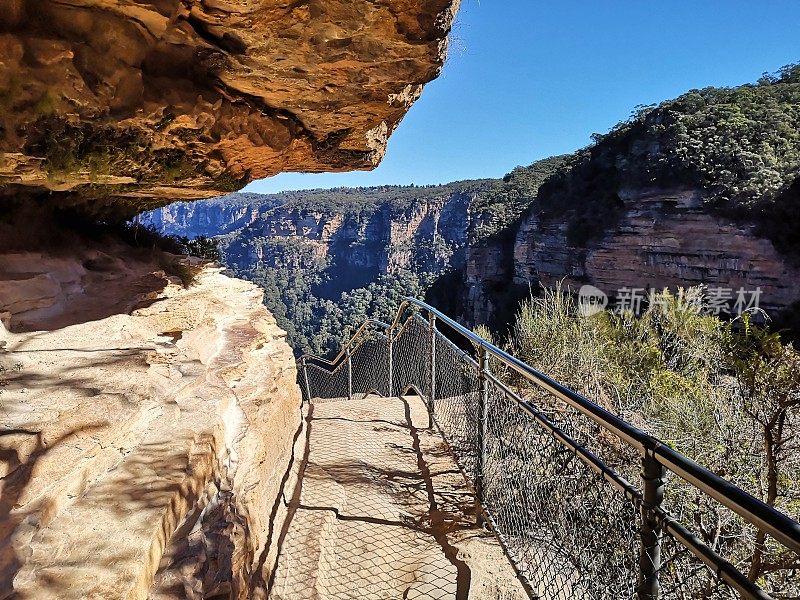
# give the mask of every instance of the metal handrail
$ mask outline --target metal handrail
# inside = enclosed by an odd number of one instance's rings
[[[376,325],[386,332],[378,334],[388,340],[388,390],[392,394],[392,345],[415,320],[430,330],[430,381],[426,382],[428,397],[428,411],[432,413],[435,400],[435,344],[442,342],[460,354],[461,359],[477,370],[481,389],[478,400],[480,430],[477,435],[479,449],[475,480],[476,496],[482,500],[483,477],[481,460],[483,455],[486,391],[489,383],[518,405],[535,422],[633,503],[642,513],[639,599],[658,598],[657,572],[660,564],[659,530],[667,532],[716,573],[720,579],[749,599],[770,599],[768,595],[732,565],[712,550],[661,507],[666,471],[670,471],[795,552],[800,553],[800,525],[791,518],[710,471],[657,439],[470,331],[437,309],[417,299],[407,297],[401,303],[391,324],[373,320],[366,320],[343,346],[338,355],[331,360],[305,355],[300,359],[303,365],[310,359],[333,366],[346,357],[350,370],[352,352],[367,340],[365,333],[370,325]],[[555,396],[605,430],[612,433],[635,449],[641,458],[641,489],[635,487],[591,452],[562,431],[544,414],[490,372],[489,363],[490,356],[531,383]],[[437,322],[443,322],[454,332],[472,344],[478,353],[474,359],[454,341],[437,329]],[[406,309],[420,309],[428,314],[427,321],[418,310],[401,324]],[[308,382],[308,373],[304,370],[308,399],[312,397]],[[352,395],[352,380],[348,384],[348,395]]]
[[[650,455],[665,467],[773,537],[795,552],[800,553],[800,524],[784,514],[671,448],[666,444],[623,420],[609,411],[559,383],[548,376],[492,344],[458,323],[437,309],[415,298],[406,297],[401,304],[394,321],[389,328],[390,335],[407,305],[415,305],[433,314],[452,329],[473,343],[483,348],[498,360],[528,380],[556,396],[599,425],[636,448],[642,456]]]
[[[504,383],[489,373],[488,375],[494,385],[508,398],[512,400],[544,430],[572,452],[583,462],[620,493],[633,502],[637,508],[641,508],[643,500],[641,492],[623,477],[608,467],[592,452],[582,446],[570,436],[561,431],[547,416],[530,403],[524,400]],[[661,508],[656,508],[655,512],[661,526],[673,536],[680,538],[681,542],[709,567],[715,570],[726,583],[747,596],[759,600],[771,600],[769,596],[751,582],[729,562],[709,554],[708,547],[665,511]]]
[[[370,325],[376,325],[385,330],[390,328],[390,325],[382,321],[374,319],[366,319],[353,335],[343,345],[341,350],[334,358],[330,360],[307,353],[298,358],[299,361],[313,360],[333,366],[337,364],[346,355],[349,348],[354,345],[356,340],[366,329]]]

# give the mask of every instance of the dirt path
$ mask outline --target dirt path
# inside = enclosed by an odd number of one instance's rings
[[[495,537],[476,527],[474,500],[439,434],[426,429],[429,418],[422,402],[416,397],[386,399],[370,397],[362,399],[329,401],[311,405],[306,412],[306,449],[300,465],[300,479],[288,500],[289,520],[280,535],[278,565],[270,585],[273,600],[396,599],[446,599],[464,600],[482,598],[522,599],[526,597]]]

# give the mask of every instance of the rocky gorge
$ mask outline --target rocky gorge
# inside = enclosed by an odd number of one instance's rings
[[[458,276],[455,286],[439,296],[455,314],[464,315],[461,276],[469,263],[474,265],[481,241],[507,235],[506,227],[532,200],[538,187],[563,157],[541,161],[528,168],[518,168],[503,179],[470,180],[435,186],[392,186],[293,191],[270,195],[239,193],[208,201],[177,203],[140,215],[136,222],[166,234],[185,237],[211,236],[218,242],[222,263],[239,275],[264,287],[266,304],[289,334],[289,341],[297,351],[329,352],[338,346],[349,329],[368,315],[391,320],[399,298],[407,294],[423,295],[445,282],[439,278]],[[497,273],[487,271],[480,276],[487,281]]]
[[[176,203],[140,216],[138,222],[167,234],[190,237],[219,235],[225,264],[238,269],[275,267],[287,260],[295,260],[298,268],[311,266],[304,258],[325,262],[334,280],[344,277],[366,282],[408,269],[438,273],[463,267],[470,219],[469,208],[483,182],[471,182],[467,185],[434,186],[426,188],[390,187],[347,191],[351,196],[340,202],[332,200],[338,192],[313,191],[265,196],[254,194],[238,194],[203,203]],[[286,256],[283,245],[275,242],[295,243],[297,247],[294,256]],[[325,297],[336,297],[336,292],[323,291]]]
[[[644,300],[649,291],[702,285],[712,290],[722,290],[731,313],[741,289],[749,302],[756,293],[758,306],[772,318],[778,318],[800,300],[800,265],[794,257],[778,249],[755,219],[739,219],[711,210],[703,200],[704,190],[698,187],[670,189],[648,187],[619,189],[618,214],[599,236],[586,242],[572,239],[570,213],[544,211],[536,196],[544,177],[524,178],[538,166],[515,169],[506,179],[458,182],[436,187],[377,188],[299,191],[277,195],[240,194],[205,202],[173,204],[142,216],[142,222],[166,233],[184,236],[218,236],[225,265],[245,274],[264,269],[325,272],[324,280],[313,288],[315,295],[332,301],[378,280],[405,272],[432,274],[419,293],[468,325],[488,324],[500,331],[510,321],[521,299],[559,283],[576,293],[586,283],[602,290],[613,304],[619,290],[635,290]],[[274,297],[271,309],[280,313],[283,300]],[[286,306],[287,320],[297,313]],[[506,214],[495,208],[501,202]]]

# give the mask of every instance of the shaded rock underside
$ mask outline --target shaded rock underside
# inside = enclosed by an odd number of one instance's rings
[[[295,2],[232,0],[0,0],[0,198],[47,194],[47,202],[61,206],[76,206],[91,214],[127,216],[178,199],[209,197],[240,188],[248,181],[286,171],[333,171],[374,168],[383,156],[388,138],[426,83],[437,76],[442,65],[457,0],[382,0],[312,0]]]

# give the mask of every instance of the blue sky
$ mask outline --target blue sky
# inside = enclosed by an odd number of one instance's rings
[[[392,136],[384,162],[374,171],[337,174],[285,174],[251,183],[246,191],[269,192],[323,187],[445,183],[454,180],[501,176],[517,165],[526,165],[540,158],[573,151],[588,144],[592,132],[605,132],[630,115],[636,105],[656,103],[697,87],[734,85],[755,81],[763,73],[800,60],[800,0],[481,0],[464,0],[453,32],[449,57],[441,76],[429,85]]]

